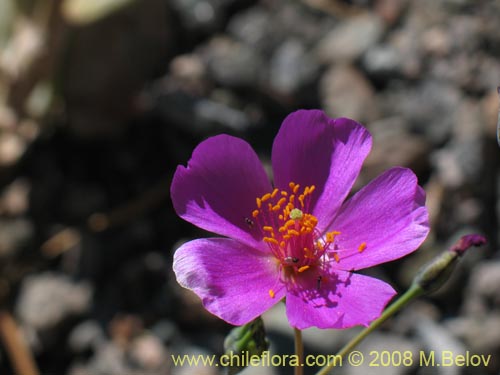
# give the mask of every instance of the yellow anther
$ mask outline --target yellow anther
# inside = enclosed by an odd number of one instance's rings
[[[336,253],[333,253],[333,256],[336,262],[338,263],[340,259],[338,253],[334,252]]]
[[[294,194],[297,194],[298,190],[299,190],[300,186],[301,185],[297,184],[292,188]]]
[[[277,194],[279,191],[278,187],[277,189],[276,187],[271,194],[271,198],[274,198]]]
[[[258,210],[254,210],[252,213],[252,215],[254,218],[257,217],[260,211]]]
[[[366,242],[363,242],[359,245],[358,250],[360,253],[364,251],[365,250],[367,246]]]
[[[286,198],[284,197],[280,199],[277,203],[277,205],[281,205],[280,206],[284,204],[286,202]]]
[[[284,241],[281,241],[279,245],[280,245],[281,248],[285,248],[285,244],[286,245]]]
[[[265,237],[263,238],[264,242],[265,242],[277,245],[279,245],[278,241],[274,238],[269,237]]]
[[[311,185],[309,188],[309,194],[312,194],[314,191],[316,187],[314,186],[316,185]]]
[[[281,208],[279,204],[277,204],[271,208],[269,209],[274,212],[275,212],[280,210]]]
[[[330,243],[334,241],[334,236],[333,232],[327,232],[326,235],[326,242],[329,242]]]
[[[262,205],[262,201],[261,199],[257,197],[256,200],[257,207],[260,209]]]
[[[318,242],[317,240],[316,245],[321,252],[322,250],[323,252],[324,248],[323,244],[319,241]]]
[[[304,196],[302,195],[301,194],[298,198],[298,199],[300,203],[302,208],[304,207]]]
[[[274,231],[273,227],[269,226],[263,226],[262,230],[263,229],[265,231],[270,232],[274,232]]]
[[[271,193],[268,193],[261,197],[262,202],[264,202],[270,199],[271,197]]]
[[[300,273],[303,272],[310,268],[310,266],[306,265],[301,267],[298,269],[299,274]]]
[[[301,234],[297,231],[293,229],[289,229],[287,233],[291,235],[298,236]]]
[[[295,186],[295,183],[294,182],[290,182],[289,185],[290,189],[292,189],[293,190]]]
[[[288,194],[286,191],[281,191],[281,195],[285,197],[289,195]]]
[[[275,293],[271,288],[269,291],[269,295],[271,298],[275,298]]]
[[[290,194],[289,200],[290,204],[293,204],[295,197],[295,196],[293,193],[291,196]]]

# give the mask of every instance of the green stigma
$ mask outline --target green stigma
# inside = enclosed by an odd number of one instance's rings
[[[293,209],[292,209],[289,216],[290,216],[290,219],[295,220],[299,220],[303,217],[303,213],[300,209],[296,208],[295,208]]]

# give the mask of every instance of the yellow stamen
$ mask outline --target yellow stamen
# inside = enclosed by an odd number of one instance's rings
[[[259,210],[254,210],[252,213],[252,215],[254,218],[258,216],[259,212]]]
[[[340,259],[338,253],[333,253],[333,256],[336,262],[338,263]]]
[[[265,231],[270,232],[274,232],[274,231],[273,227],[269,226],[264,226],[262,229]]]
[[[311,267],[307,265],[304,266],[300,267],[298,270],[299,273],[301,273],[305,271]]]
[[[262,202],[264,202],[272,198],[270,197],[272,196],[271,193],[268,193],[261,197]]]
[[[258,208],[260,209],[262,206],[262,200],[260,198],[256,198],[256,203]]]
[[[364,251],[365,250],[367,246],[366,242],[363,242],[359,245],[358,250],[360,253]]]
[[[263,239],[265,242],[272,243],[272,244],[279,245],[279,242],[274,238],[268,237],[264,237]]]
[[[279,191],[278,187],[277,189],[276,187],[271,194],[271,198],[274,198],[277,194]]]
[[[275,293],[271,288],[269,291],[269,295],[271,298],[275,298]]]

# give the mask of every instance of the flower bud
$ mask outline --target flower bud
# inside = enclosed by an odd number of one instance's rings
[[[446,282],[454,269],[458,259],[464,254],[466,250],[473,246],[480,246],[486,244],[487,241],[485,237],[477,234],[473,234],[463,236],[447,251],[444,252],[435,258],[421,269],[413,281],[413,284],[418,286],[425,292],[430,292],[436,290]]]
[[[225,354],[232,355],[243,355],[247,353],[248,357],[255,355],[260,355],[269,348],[269,341],[267,340],[264,325],[261,317],[257,317],[256,319],[242,326],[233,328],[225,339],[224,344]],[[234,365],[226,368],[228,375],[238,374],[245,366],[234,366]]]

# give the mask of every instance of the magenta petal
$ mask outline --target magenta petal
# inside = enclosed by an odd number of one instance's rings
[[[385,172],[362,189],[343,205],[330,230],[341,231],[336,239],[339,249],[338,255],[340,260],[335,267],[345,270],[356,270],[372,266],[399,258],[417,249],[425,239],[429,231],[428,214],[425,205],[425,194],[423,190],[418,184],[417,178],[411,170],[403,168],[394,168]],[[363,241],[367,245],[362,252],[358,250]]]
[[[193,240],[182,245],[174,254],[173,268],[179,284],[186,288],[190,289],[200,297],[205,308],[213,314],[233,325],[241,325],[247,323],[260,315],[283,298],[285,294],[283,284],[279,282],[277,265],[273,256],[250,248],[234,240],[225,238],[214,238]],[[271,288],[276,295],[272,299],[269,294]]]
[[[171,195],[174,207],[178,215],[187,221],[203,229],[225,236],[237,239],[251,246],[257,247],[260,239],[260,232],[253,228],[247,222],[256,206],[256,198],[272,190],[271,185],[259,159],[251,147],[241,139],[226,135],[220,135],[208,139],[198,145],[194,151],[187,167],[179,166],[174,175],[171,187]]]
[[[280,188],[288,186],[289,182],[299,183],[303,187],[310,185],[316,185],[316,191],[311,197],[312,212],[319,220],[318,228],[320,231],[327,227],[351,189],[358,175],[364,160],[371,148],[371,136],[364,127],[352,120],[344,118],[330,119],[320,110],[301,110],[291,114],[285,119],[273,144],[272,157],[275,185]]]
[[[305,329],[313,326],[324,329],[330,328],[343,329],[358,325],[368,326],[370,322],[374,320],[380,316],[385,306],[396,293],[390,285],[380,280],[366,276],[355,274],[345,271],[335,271],[331,275],[324,277],[318,289],[317,276],[312,273],[301,278],[300,283],[301,288],[293,289],[287,294],[286,303],[287,316],[291,326],[300,329]]]

